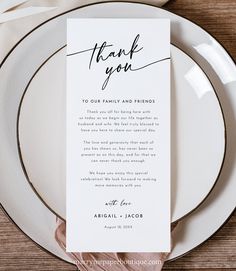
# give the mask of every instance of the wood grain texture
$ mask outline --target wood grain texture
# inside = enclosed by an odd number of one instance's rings
[[[12,224],[0,209],[0,271],[56,271],[76,271],[75,267],[60,260],[47,253],[41,249],[28,238]],[[236,0],[171,0],[165,7],[169,10],[188,18],[203,27],[219,40],[236,60]],[[164,270],[178,271],[183,270],[205,271],[236,270],[236,212],[220,231],[218,231],[215,235],[202,245],[183,257],[173,262],[168,263],[164,266]]]

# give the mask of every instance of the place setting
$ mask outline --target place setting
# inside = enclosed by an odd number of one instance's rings
[[[82,262],[89,259],[113,260],[138,258],[149,252],[154,260],[172,261],[188,253],[206,241],[223,226],[235,209],[236,201],[234,194],[236,187],[236,148],[234,142],[236,134],[235,116],[236,112],[236,67],[233,60],[221,44],[205,30],[187,19],[152,4],[113,1],[109,2],[84,4],[54,16],[32,30],[17,43],[0,65],[0,131],[1,145],[0,162],[1,168],[0,195],[2,208],[12,221],[37,244],[51,254],[84,270]],[[157,259],[152,253],[159,253]]]

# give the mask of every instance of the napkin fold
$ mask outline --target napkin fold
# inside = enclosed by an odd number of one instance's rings
[[[99,253],[76,253],[66,252],[66,222],[57,217],[57,224],[55,232],[55,238],[60,247],[64,250],[77,266],[78,270],[85,271],[141,271],[160,271],[169,253]],[[172,223],[172,234],[177,224],[177,223]]]
[[[57,7],[25,7],[27,8],[23,8],[6,12],[2,14],[0,14],[0,24],[3,23],[14,20],[29,16],[38,14],[44,12],[52,10],[56,8]]]
[[[23,2],[27,2],[27,0],[2,0],[0,3],[0,14],[19,5],[25,3]]]

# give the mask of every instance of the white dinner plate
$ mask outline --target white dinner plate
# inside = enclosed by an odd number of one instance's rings
[[[172,222],[176,221],[189,213],[199,205],[209,193],[216,181],[223,161],[225,149],[225,128],[221,109],[217,98],[211,84],[204,73],[194,61],[178,48],[171,46],[172,71],[172,100],[171,104],[172,120],[172,197]],[[65,47],[58,51],[60,44],[54,48],[55,52],[37,71],[33,76],[24,93],[19,111],[18,134],[20,153],[27,177],[35,190],[46,205],[62,218],[66,219],[65,141],[65,110],[66,88],[66,51]],[[49,42],[48,47],[51,47]]]
[[[18,108],[22,94],[32,75],[48,56],[56,51],[51,49],[59,42],[63,46],[65,41],[66,17],[72,17],[147,17],[170,18],[172,27],[171,42],[188,53],[204,70],[213,84],[216,91],[220,98],[226,122],[227,138],[227,148],[224,166],[217,182],[212,192],[200,207],[179,223],[173,237],[174,247],[168,259],[173,259],[186,253],[206,240],[225,222],[235,208],[236,202],[235,192],[236,186],[236,164],[234,140],[236,136],[235,116],[236,112],[236,68],[232,60],[220,44],[205,31],[189,21],[162,9],[143,4],[125,3],[116,3],[115,2],[92,5],[66,13],[42,25],[25,37],[10,53],[2,64],[0,70],[1,87],[0,92],[0,170],[1,174],[0,191],[1,202],[5,210],[20,228],[36,242],[49,251],[63,259],[70,260],[59,247],[54,238],[54,233],[56,217],[38,198],[32,191],[30,185],[26,182],[18,154],[18,147],[16,138],[16,127]],[[39,45],[40,41],[39,37],[49,41]],[[50,40],[50,48],[48,45]]]

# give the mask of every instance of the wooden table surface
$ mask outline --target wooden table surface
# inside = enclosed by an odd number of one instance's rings
[[[71,271],[77,269],[73,266],[68,264],[50,255],[42,250],[12,224],[0,209],[0,271],[10,271],[14,270],[23,271],[31,271],[35,270],[42,271],[61,271]],[[236,0],[171,0],[165,7],[169,10],[186,17],[190,19],[206,29],[222,43],[236,61]],[[207,271],[232,270],[236,270],[236,212],[231,218],[215,235],[202,245],[183,257],[171,263],[167,263],[164,267],[165,270],[203,270]]]

